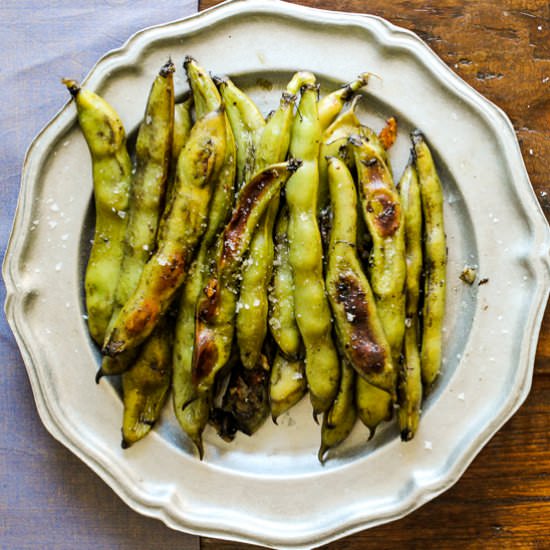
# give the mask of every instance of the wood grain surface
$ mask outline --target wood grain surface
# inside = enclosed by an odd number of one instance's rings
[[[550,439],[548,427],[550,416],[550,311],[547,307],[539,339],[532,390],[527,400],[516,414],[494,437],[474,461],[463,476],[450,490],[403,519],[383,526],[364,531],[323,547],[332,550],[391,549],[396,548],[450,549],[459,548],[505,549],[510,548],[542,549],[550,548]],[[324,9],[375,14],[415,32],[461,77],[507,113],[515,128],[534,190],[547,218],[550,219],[550,104],[550,3],[545,0],[300,0],[293,3]],[[202,550],[233,550],[253,547],[241,544],[202,538]],[[218,5],[218,0],[199,0],[200,9]]]

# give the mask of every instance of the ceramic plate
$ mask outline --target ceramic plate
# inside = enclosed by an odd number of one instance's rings
[[[177,63],[176,88],[179,96],[188,88],[181,64],[188,53],[214,74],[229,75],[253,97],[265,114],[277,105],[280,93],[295,69],[306,69],[316,73],[324,91],[367,71],[374,73],[361,105],[360,117],[379,131],[388,115],[399,119],[399,138],[390,152],[395,174],[400,175],[409,154],[409,130],[420,127],[431,145],[444,183],[446,225],[449,253],[444,369],[435,390],[425,401],[420,429],[412,443],[401,443],[395,422],[387,423],[370,442],[367,430],[357,426],[349,440],[322,467],[316,458],[320,435],[306,398],[276,426],[268,421],[254,437],[239,435],[230,445],[221,441],[213,431],[206,430],[206,457],[201,463],[174,419],[170,403],[152,434],[125,452],[120,446],[121,401],[116,388],[105,380],[96,386],[93,379],[101,358],[87,334],[81,282],[92,230],[92,185],[89,154],[76,121],[74,105],[67,104],[34,141],[25,160],[20,199],[3,271],[8,291],[6,311],[26,364],[41,419],[50,432],[92,468],[134,509],[190,533],[240,540],[281,548],[308,548],[405,515],[451,486],[489,439],[519,407],[529,391],[539,328],[549,287],[549,229],[532,191],[512,126],[505,115],[456,76],[417,36],[373,16],[322,11],[271,0],[235,0],[187,19],[143,30],[100,60],[83,84],[101,94],[118,110],[129,133],[134,132],[143,114],[148,90],[159,67],[170,57]],[[470,287],[458,278],[465,265],[477,266],[478,280]]]

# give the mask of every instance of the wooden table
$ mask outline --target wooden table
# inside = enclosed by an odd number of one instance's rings
[[[457,548],[550,548],[550,438],[548,426],[550,411],[550,309],[547,309],[538,346],[532,390],[527,400],[516,415],[502,428],[482,451],[456,485],[442,495],[401,520],[358,533],[323,548],[331,550],[348,550],[410,548],[436,549]],[[548,219],[550,215],[550,179],[548,175],[550,160],[550,4],[545,0],[292,0],[297,4],[334,10],[375,14],[417,33],[461,77],[508,114],[516,130],[533,187]],[[251,547],[241,544],[201,538],[202,550],[232,550]],[[221,0],[199,0],[199,7],[203,9],[217,5]]]

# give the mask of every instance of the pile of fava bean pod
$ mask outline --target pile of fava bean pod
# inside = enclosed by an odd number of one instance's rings
[[[126,448],[148,434],[171,393],[176,419],[203,458],[202,431],[211,423],[224,440],[232,440],[238,430],[252,436],[270,415],[274,421],[308,394],[315,419],[321,414],[319,460],[348,437],[358,417],[373,437],[376,427],[396,414],[403,441],[412,439],[418,426],[423,396],[432,385],[440,371],[445,294],[446,251],[442,189],[428,145],[420,131],[411,132],[411,159],[396,185],[387,152],[396,139],[397,123],[392,117],[378,135],[357,118],[357,103],[368,80],[368,72],[321,97],[315,75],[304,71],[292,74],[279,102],[267,117],[229,78],[213,77],[189,56],[183,63],[190,89],[180,102],[174,102],[173,62],[166,63],[153,81],[132,157],[128,152],[125,131],[118,115],[105,100],[71,80],[63,80],[75,101],[79,123],[92,158],[95,216],[94,238],[85,275],[85,294],[89,333],[104,354],[97,377],[120,375],[123,396],[122,445]]]

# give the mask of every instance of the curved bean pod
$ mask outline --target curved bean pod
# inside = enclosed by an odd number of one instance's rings
[[[123,256],[132,166],[126,147],[126,135],[121,120],[113,108],[103,98],[88,90],[82,89],[74,80],[62,80],[75,100],[79,124],[90,151],[92,162],[94,198],[95,208],[95,226],[93,243],[87,265],[85,277],[85,294],[89,331],[96,344],[102,345],[114,308],[116,290]]]
[[[418,311],[421,275],[423,266],[422,249],[422,212],[417,173],[413,163],[409,163],[404,172],[399,183],[399,189],[405,220],[405,232],[407,271],[406,288],[406,321],[403,360],[399,378],[398,390],[399,396],[399,408],[398,415],[401,439],[407,441],[413,438],[418,427],[422,397],[422,387],[420,359],[417,334],[419,327]]]
[[[174,93],[173,78],[174,66],[170,60],[161,69],[154,81],[148,99],[143,121],[139,128],[136,145],[136,166],[131,186],[124,252],[115,297],[115,305],[111,320],[112,324],[136,287],[144,267],[154,250],[161,211],[169,171],[174,123]],[[131,365],[134,353],[116,358],[105,357],[96,380],[103,375],[120,374]]]
[[[289,210],[289,258],[293,273],[295,286],[294,297],[297,323],[305,346],[306,358],[306,374],[314,415],[327,410],[334,399],[338,390],[340,374],[340,365],[332,337],[332,325],[330,308],[325,292],[323,272],[323,258],[321,237],[317,221],[318,169],[318,161],[321,132],[317,109],[317,87],[312,85],[306,85],[303,90],[299,106],[300,116],[295,117],[292,134],[290,149],[291,156],[302,159],[303,164],[289,180],[286,187],[286,197]]]
[[[285,206],[281,211],[278,218],[275,231],[275,246],[272,288],[269,295],[270,309],[268,322],[271,334],[283,355],[289,359],[296,359],[300,353],[302,342],[300,332],[296,320],[294,292],[294,280],[289,258],[288,225],[288,210]]]
[[[388,341],[391,347],[394,363],[398,364],[402,349],[405,324],[405,283],[406,273],[404,227],[403,218],[400,201],[390,170],[377,149],[370,140],[363,136],[355,137],[349,138],[353,146],[363,216],[372,239],[372,248],[370,262],[370,282],[376,301],[377,310]]]
[[[381,422],[391,420],[393,413],[393,406],[394,402],[391,395],[387,392],[369,383],[363,379],[357,376],[355,395],[358,415],[361,421],[370,431],[369,440],[374,437],[376,429]]]
[[[378,316],[375,300],[369,283],[362,270],[356,251],[357,218],[356,191],[352,176],[345,164],[335,157],[329,157],[328,162],[328,175],[333,217],[327,268],[326,283],[327,291],[332,309],[338,344],[342,354],[359,375],[369,382],[393,395],[395,391],[396,374],[392,361],[391,349],[387,341],[382,324]]]
[[[443,210],[443,194],[441,182],[429,148],[422,133],[417,130],[412,133],[415,158],[415,164],[417,169],[424,222],[425,280],[422,322],[421,365],[422,373],[422,378],[426,388],[430,388],[437,377],[441,367],[442,347],[442,330],[445,312],[446,276],[446,267],[447,257]]]

